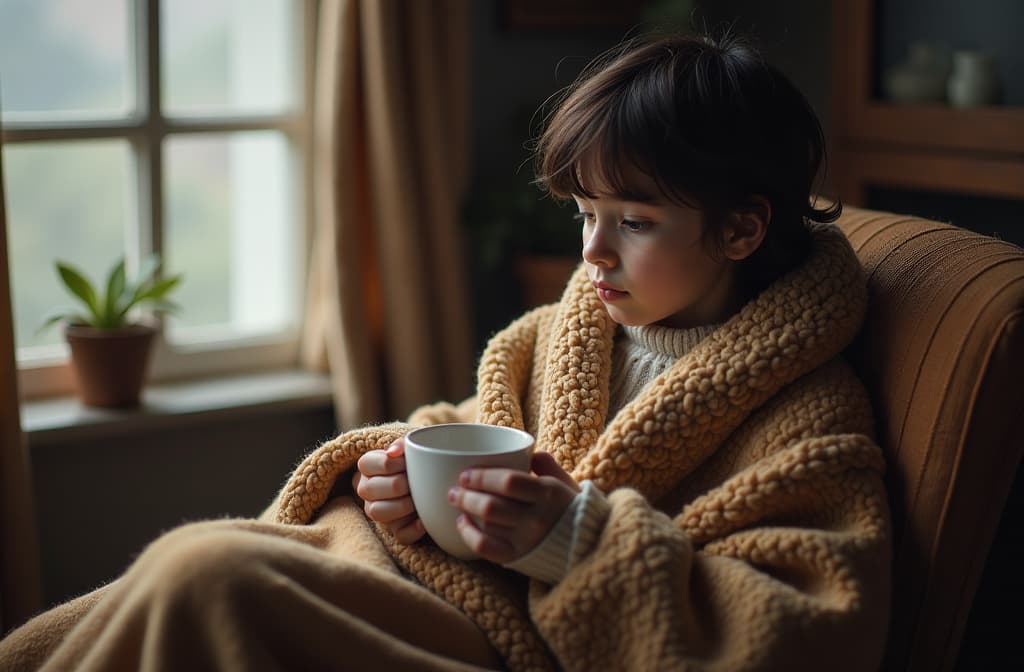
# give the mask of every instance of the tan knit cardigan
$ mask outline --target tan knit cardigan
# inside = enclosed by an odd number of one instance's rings
[[[882,481],[883,459],[872,439],[872,416],[863,388],[837,356],[855,335],[865,310],[866,290],[860,264],[838,228],[814,225],[814,249],[808,263],[779,280],[659,377],[607,424],[610,360],[616,327],[591,288],[582,267],[574,274],[560,303],[531,311],[493,338],[480,362],[477,397],[458,407],[441,404],[416,411],[408,423],[352,430],[317,448],[298,466],[269,512],[282,523],[308,524],[337,487],[343,489],[356,459],[367,450],[383,448],[414,425],[468,419],[474,405],[479,422],[526,428],[577,480],[590,479],[608,496],[613,509],[592,553],[552,588],[485,563],[453,560],[428,541],[403,547],[381,530],[379,538],[405,573],[466,613],[483,630],[511,669],[628,670],[710,669],[865,670],[878,667],[888,613],[889,522]]]

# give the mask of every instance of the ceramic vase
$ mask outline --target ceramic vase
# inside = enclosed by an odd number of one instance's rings
[[[890,100],[900,103],[918,103],[941,102],[946,98],[947,81],[950,71],[950,55],[948,50],[940,45],[923,42],[917,42],[910,46],[907,60],[889,69],[884,76],[885,93]]]
[[[948,98],[951,105],[958,107],[969,107],[995,104],[999,101],[1001,90],[993,58],[985,52],[973,51],[956,51],[953,56],[953,70],[948,82]]]

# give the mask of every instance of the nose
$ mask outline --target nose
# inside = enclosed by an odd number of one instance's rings
[[[612,242],[609,238],[611,234],[600,221],[588,227],[584,227],[582,256],[585,262],[595,266],[612,267],[617,263],[617,256]]]

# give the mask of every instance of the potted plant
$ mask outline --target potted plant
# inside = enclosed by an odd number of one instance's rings
[[[62,261],[56,262],[56,269],[65,289],[80,303],[79,310],[61,309],[47,319],[42,328],[63,321],[65,337],[70,347],[72,368],[76,377],[80,399],[85,405],[107,407],[133,406],[138,404],[149,361],[155,327],[139,319],[136,310],[145,306],[153,314],[172,312],[178,308],[166,298],[182,279],[181,275],[165,278],[159,275],[160,259],[155,254],[144,261],[134,279],[128,279],[124,258],[120,259],[108,274],[104,289],[94,285],[81,271]]]

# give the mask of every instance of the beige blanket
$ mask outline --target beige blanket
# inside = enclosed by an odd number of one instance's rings
[[[616,328],[580,270],[572,279],[560,304],[533,310],[494,338],[481,359],[477,397],[458,407],[442,404],[418,410],[408,422],[353,430],[317,448],[299,465],[260,522],[217,523],[276,540],[269,551],[237,542],[238,551],[280,568],[286,558],[326,555],[318,572],[335,576],[331,584],[306,576],[331,609],[320,620],[352,605],[329,588],[344,577],[371,571],[384,602],[433,605],[439,616],[421,606],[390,611],[393,629],[377,624],[397,644],[408,639],[413,622],[446,642],[445,632],[460,631],[465,655],[417,641],[433,665],[488,664],[479,641],[488,642],[509,669],[634,670],[697,669],[865,670],[878,667],[887,623],[889,535],[881,453],[872,441],[872,415],[863,388],[837,356],[853,337],[865,311],[866,291],[859,263],[840,232],[832,226],[816,226],[814,253],[806,265],[777,282],[662,375],[609,422],[606,418],[611,351]],[[578,480],[590,479],[608,495],[613,508],[593,552],[555,586],[547,586],[483,562],[462,562],[426,542],[401,547],[385,532],[371,529],[345,495],[353,463],[367,450],[383,448],[414,425],[471,418],[525,428]],[[107,605],[139,596],[135,568],[105,591],[45,615],[0,644],[0,662],[36,662],[72,649],[80,658],[101,646],[139,648],[144,640],[143,616]],[[296,623],[297,633],[323,632],[289,592],[275,602],[275,618]],[[339,628],[322,635],[347,655],[369,642],[363,631]],[[238,635],[229,640],[235,657],[223,652],[227,626],[213,619],[206,637],[227,661],[244,660]],[[174,548],[173,532],[140,558],[156,564]],[[298,662],[320,640],[297,649],[293,633],[290,650]],[[250,591],[265,587],[257,576]]]
[[[888,512],[882,481],[883,459],[872,439],[872,416],[863,388],[837,356],[854,336],[865,310],[866,292],[860,264],[842,234],[832,226],[816,226],[814,255],[805,266],[780,280],[655,381],[608,424],[605,417],[614,326],[580,268],[559,304],[530,312],[492,340],[479,366],[476,418],[481,422],[522,427],[536,434],[538,449],[550,452],[577,480],[590,479],[611,497],[613,513],[594,553],[555,588],[534,584],[527,609],[519,582],[485,564],[460,562],[426,543],[403,548],[382,533],[382,541],[404,571],[474,619],[512,669],[537,669],[557,664],[568,669],[673,669],[691,664],[714,669],[872,669],[880,661],[888,610]],[[313,520],[337,480],[365,450],[384,447],[409,427],[395,425],[350,432],[319,448],[297,469],[272,508],[278,522],[300,524]],[[443,404],[415,413],[411,424],[466,419],[456,408]]]

